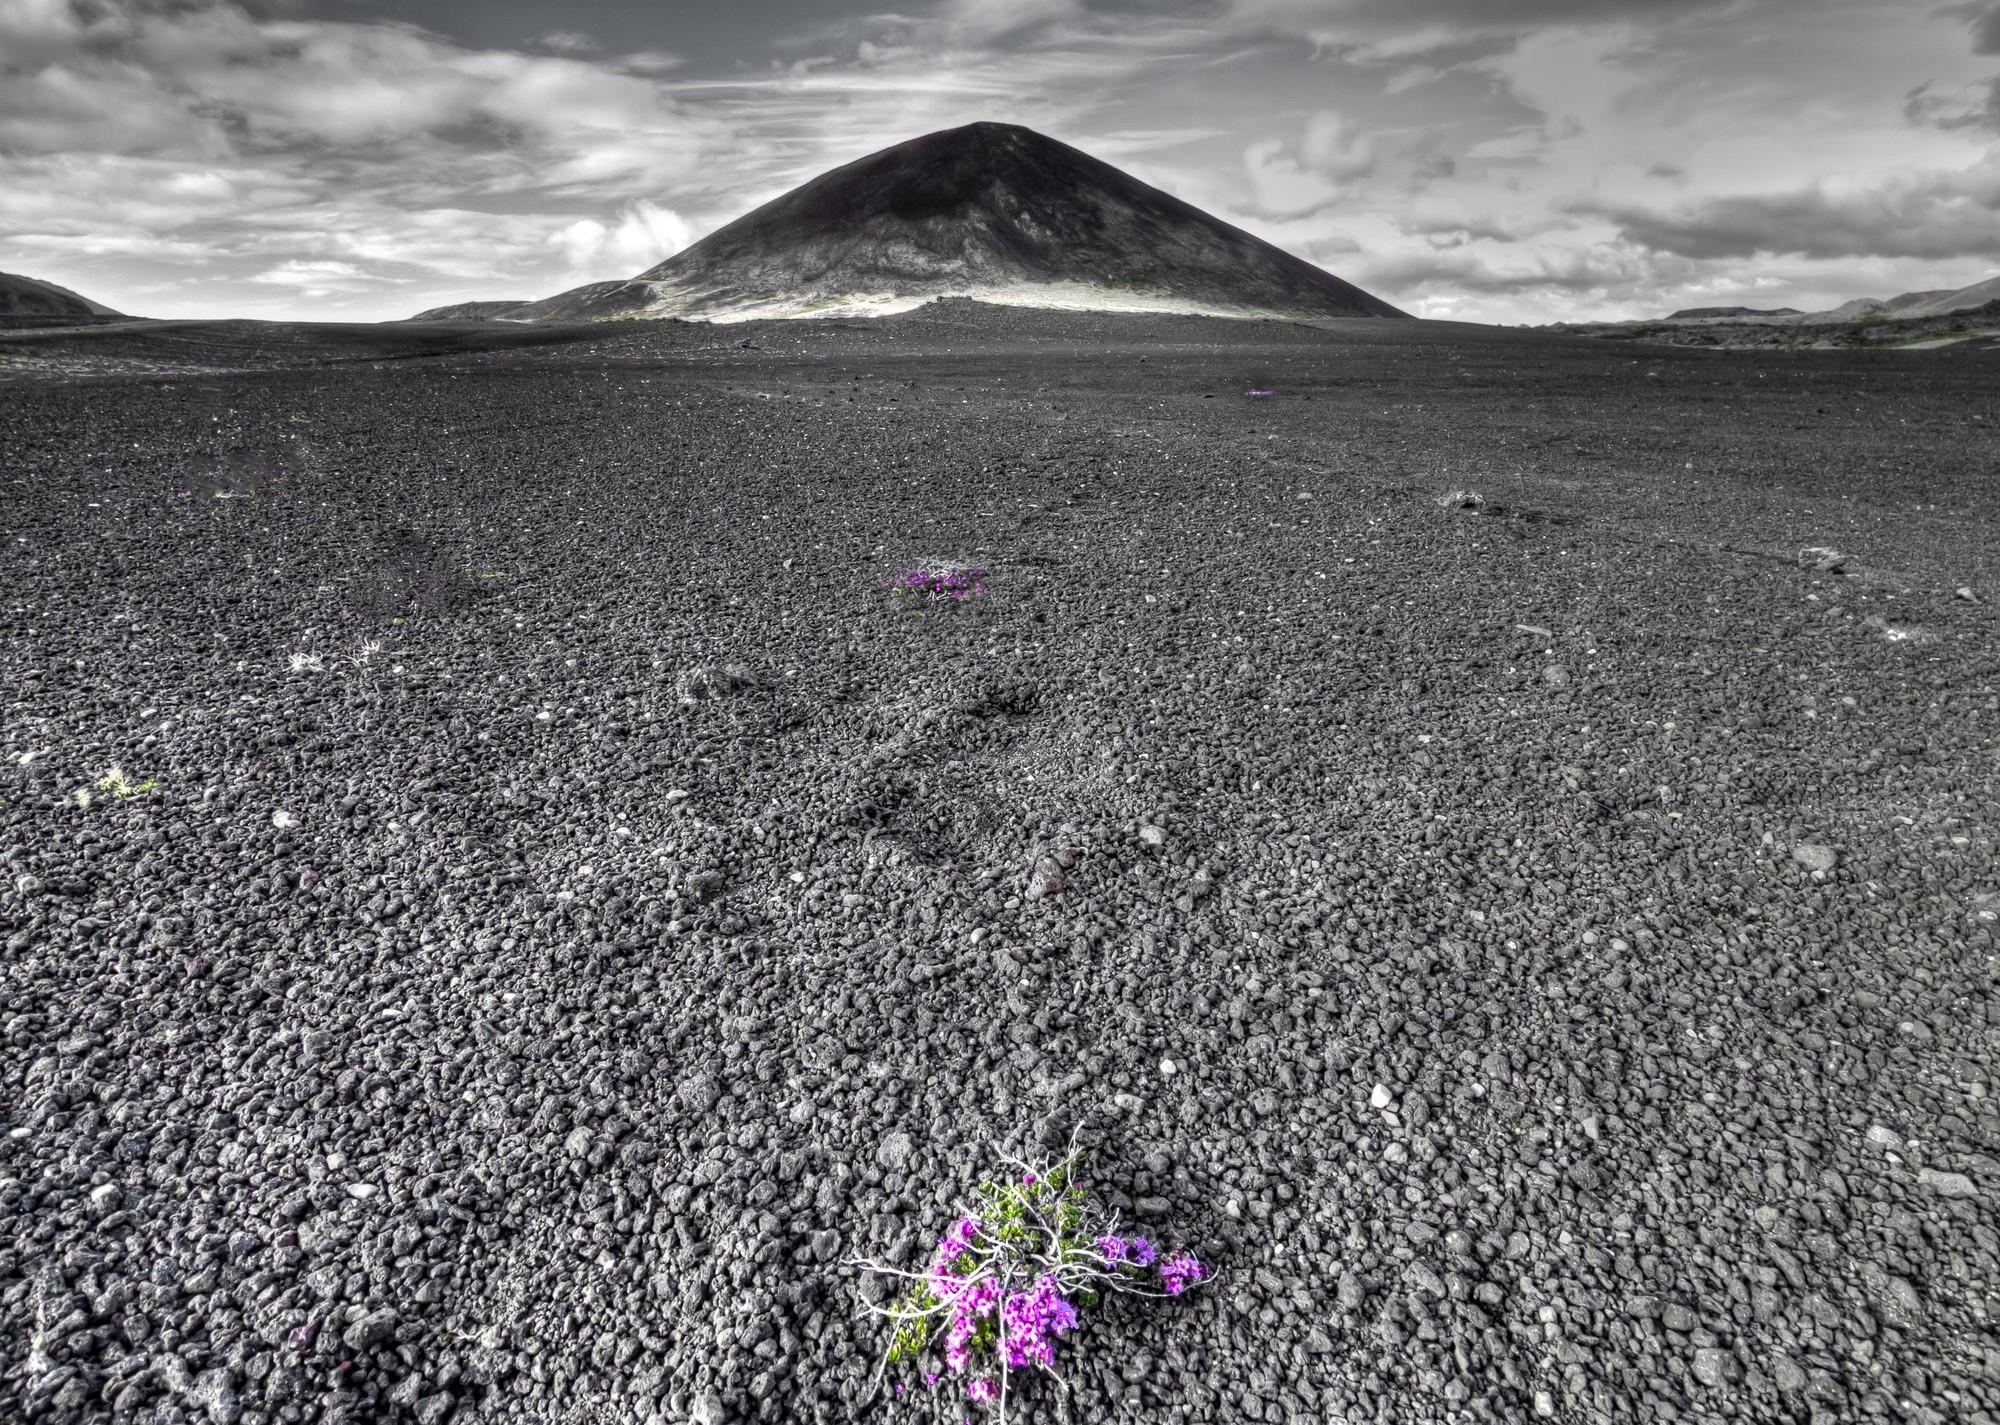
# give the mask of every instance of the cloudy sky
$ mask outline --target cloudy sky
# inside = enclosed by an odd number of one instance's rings
[[[1827,307],[1854,296],[1962,286],[2000,272],[2000,0],[911,0],[897,10],[819,0],[0,0],[0,269],[49,279],[134,314],[380,319],[475,296],[527,298],[637,271],[816,172],[914,135],[978,119],[1020,122],[1096,154],[1419,314],[1512,323],[1644,314],[1700,303]]]

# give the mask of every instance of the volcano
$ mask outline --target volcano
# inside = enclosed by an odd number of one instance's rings
[[[563,320],[669,316],[709,320],[891,313],[946,295],[1012,305],[1281,317],[1403,317],[1407,315],[1363,290],[1066,144],[1019,126],[982,122],[913,139],[829,171],[734,221],[630,281],[592,284],[553,298],[488,313],[501,320]]]

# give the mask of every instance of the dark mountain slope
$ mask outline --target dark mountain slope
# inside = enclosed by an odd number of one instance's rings
[[[1015,125],[979,123],[914,139],[832,170],[738,219],[627,283],[596,284],[506,312],[507,319],[573,319],[631,315],[729,318],[899,311],[940,295],[973,295],[987,301],[1019,305],[1323,317],[1401,317],[1405,314],[1351,284],[1068,145]]]
[[[114,310],[52,283],[15,274],[0,273],[0,317],[25,316],[120,316]]]

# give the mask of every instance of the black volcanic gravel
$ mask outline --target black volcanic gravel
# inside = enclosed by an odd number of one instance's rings
[[[1321,327],[993,312],[951,303],[890,322],[627,328],[571,345],[355,362],[359,336],[290,371],[172,379],[172,350],[62,338],[9,362],[0,393],[0,1010],[8,1128],[0,1143],[0,1419],[42,1422],[959,1420],[957,1396],[869,1394],[881,1334],[857,1313],[856,1252],[914,1262],[1004,1144],[1051,1144],[1081,1119],[1099,1192],[1221,1268],[1214,1285],[1176,1303],[1107,1308],[1065,1346],[1078,1421],[1973,1421],[2000,1419],[1996,933],[1996,359],[1975,354],[1643,352],[1570,339],[1386,321]],[[898,569],[932,558],[984,567],[989,595],[955,617],[910,619],[883,592]],[[269,334],[180,329],[210,367],[257,363]],[[149,791],[77,802],[114,765]]]

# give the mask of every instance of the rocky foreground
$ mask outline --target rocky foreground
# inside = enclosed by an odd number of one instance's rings
[[[0,1140],[0,1419],[42,1422],[960,1420],[957,1389],[874,1390],[882,1332],[859,1314],[858,1254],[917,1263],[1003,1147],[1053,1145],[1080,1121],[1099,1197],[1220,1270],[1183,1300],[1105,1308],[1062,1348],[1077,1421],[1966,1421],[2000,1418],[1996,933],[1995,365],[1980,355],[1657,352],[1421,323],[1295,325],[956,312],[863,323],[624,328],[558,346],[370,360],[354,343],[269,374],[173,377],[172,353],[24,357],[0,399],[0,947],[7,1132]],[[884,594],[901,569],[951,559],[988,571],[956,617],[912,618]],[[1042,1388],[1019,1418],[1056,1419],[1059,1395]]]

